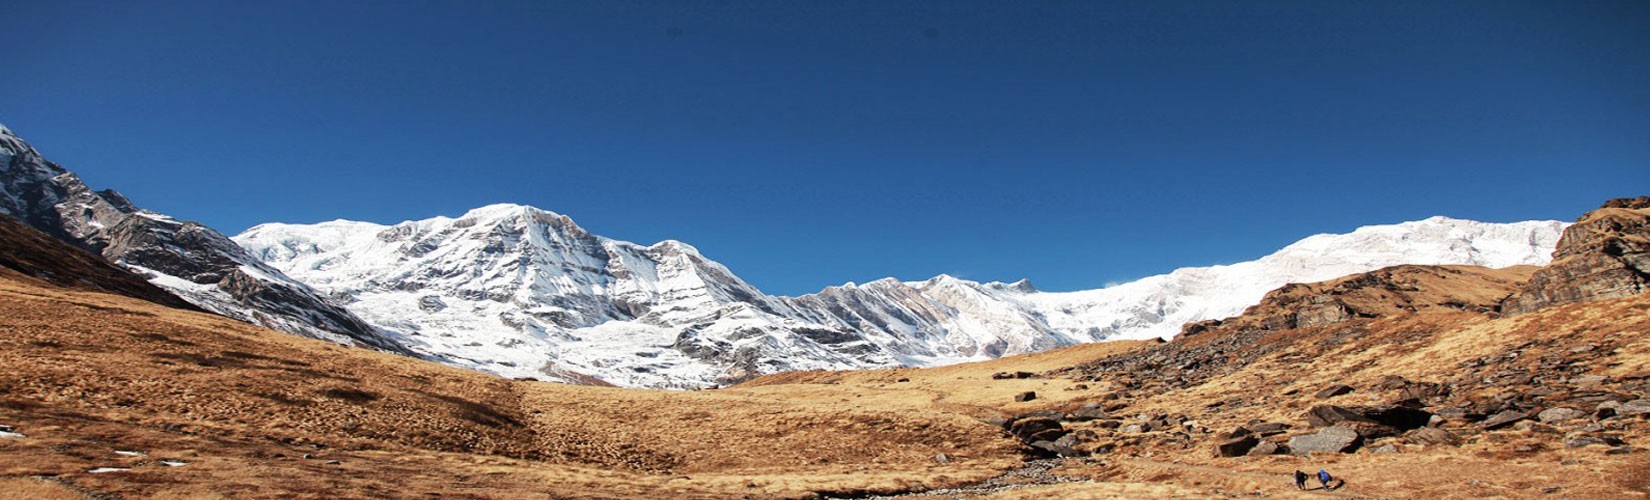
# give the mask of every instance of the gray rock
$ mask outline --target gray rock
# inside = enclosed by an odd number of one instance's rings
[[[1586,417],[1588,412],[1570,408],[1552,408],[1540,412],[1537,416],[1538,420],[1544,423],[1560,423],[1580,418]]]
[[[1485,420],[1482,424],[1485,430],[1491,430],[1505,427],[1522,420],[1528,419],[1530,416],[1528,413],[1511,410],[1507,410],[1495,414]]]
[[[1340,427],[1326,427],[1313,434],[1293,436],[1289,441],[1288,446],[1293,453],[1303,455],[1315,452],[1329,452],[1342,453],[1354,451],[1361,443],[1362,439],[1357,432],[1351,429]]]
[[[1260,442],[1258,438],[1252,435],[1246,433],[1243,435],[1231,437],[1216,443],[1214,451],[1216,457],[1236,457],[1243,456],[1250,452]]]
[[[1283,450],[1281,448],[1277,443],[1269,441],[1261,441],[1247,452],[1246,456],[1260,456],[1278,454]]]
[[[1369,451],[1372,453],[1383,454],[1387,454],[1398,453],[1399,451],[1395,445],[1389,444],[1384,444],[1384,445],[1374,448]]]
[[[1321,390],[1313,396],[1317,399],[1326,399],[1350,393],[1356,390],[1352,387],[1347,385],[1342,384],[1340,385],[1334,385]]]
[[[1410,443],[1426,445],[1458,445],[1460,441],[1458,437],[1448,431],[1435,427],[1424,427],[1414,430],[1405,435],[1405,439]]]

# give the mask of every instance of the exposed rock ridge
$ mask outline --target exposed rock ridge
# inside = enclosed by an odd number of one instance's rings
[[[1553,262],[1533,275],[1522,290],[1503,304],[1503,310],[1509,314],[1522,314],[1553,305],[1627,297],[1650,290],[1650,197],[1612,199],[1599,209],[1583,215],[1577,222],[1566,229],[1555,250]]]

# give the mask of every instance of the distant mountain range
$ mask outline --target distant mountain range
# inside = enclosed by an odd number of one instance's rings
[[[1459,264],[1499,267],[1546,264],[1566,224],[1555,221],[1486,223],[1441,217],[1307,238],[1258,260],[1223,266],[1189,268],[1097,290],[1056,293],[1038,291],[1029,283],[980,283],[942,275],[919,283],[887,279],[835,287],[799,297],[768,296],[689,245],[671,240],[648,246],[594,236],[563,215],[519,205],[492,205],[452,218],[443,217],[385,225],[343,220],[310,225],[264,224],[229,239],[203,226],[140,210],[113,191],[95,192],[6,130],[0,133],[0,160],[4,173],[0,210],[53,235],[99,253],[207,310],[298,334],[420,356],[511,377],[652,387],[703,387],[779,371],[934,365],[985,359],[1085,342],[1174,336],[1184,323],[1233,316],[1283,284],[1319,281],[1400,264]]]

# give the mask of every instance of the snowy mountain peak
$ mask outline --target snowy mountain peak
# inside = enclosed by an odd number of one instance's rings
[[[1039,292],[1029,281],[980,283],[944,274],[918,282],[885,278],[861,284],[850,282],[797,298],[766,295],[688,244],[671,239],[647,246],[589,235],[565,216],[523,205],[501,204],[474,209],[457,218],[438,217],[388,226],[342,221],[308,225],[268,224],[252,228],[234,239],[268,264],[347,303],[352,312],[385,329],[401,333],[416,351],[449,363],[511,376],[574,381],[588,375],[623,386],[698,387],[784,370],[937,365],[1043,350],[1079,342],[1173,336],[1185,322],[1234,315],[1284,283],[1322,280],[1399,264],[1473,264],[1494,267],[1545,263],[1565,224],[1554,222],[1491,224],[1441,217],[1309,237],[1258,260],[1223,266],[1183,269],[1103,289],[1061,293]]]

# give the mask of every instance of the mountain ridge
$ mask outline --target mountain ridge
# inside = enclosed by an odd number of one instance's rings
[[[1399,264],[1455,264],[1503,267],[1545,263],[1566,223],[1551,221],[1492,224],[1438,216],[1419,221],[1364,227],[1347,234],[1316,234],[1255,261],[1179,270],[1111,287],[1071,292],[1039,292],[1028,281],[979,283],[943,274],[920,282],[889,278],[825,287],[818,292],[793,297],[768,295],[686,243],[673,239],[647,245],[594,236],[565,215],[521,204],[492,204],[452,217],[441,216],[389,225],[342,220],[311,224],[262,223],[233,238],[253,255],[340,300],[370,322],[415,338],[413,350],[460,365],[514,377],[561,379],[556,372],[588,375],[622,385],[693,387],[722,384],[776,371],[938,365],[1037,351],[1084,342],[1175,336],[1183,323],[1235,315],[1270,290],[1289,282],[1318,281]]]

